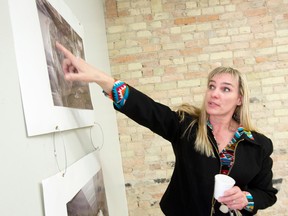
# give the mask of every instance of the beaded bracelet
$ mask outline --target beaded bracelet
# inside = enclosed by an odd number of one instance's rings
[[[244,207],[244,209],[250,212],[252,212],[254,208],[254,203],[253,198],[251,194],[251,193],[245,191],[243,192],[247,199],[248,200],[248,204]]]
[[[129,88],[126,84],[125,82],[119,80],[115,80],[114,84],[112,88],[112,90],[109,94],[103,90],[104,95],[109,98],[112,99],[116,107],[119,108],[123,107],[128,97],[129,93]]]

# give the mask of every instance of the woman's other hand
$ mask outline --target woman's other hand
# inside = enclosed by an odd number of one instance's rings
[[[246,206],[248,205],[248,201],[245,194],[243,192],[238,186],[234,186],[234,187],[226,191],[225,190],[224,196],[220,197],[219,197],[218,201],[225,204],[229,209],[241,210]]]

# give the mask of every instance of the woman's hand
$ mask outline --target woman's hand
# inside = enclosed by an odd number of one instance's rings
[[[219,196],[218,202],[224,203],[229,209],[241,210],[246,206],[248,205],[248,201],[245,194],[241,190],[238,186],[234,186],[234,187],[226,191],[225,190],[224,196],[220,197]]]
[[[96,80],[95,77],[95,69],[84,61],[84,60],[80,58],[75,56],[68,50],[62,45],[60,43],[56,42],[56,47],[64,54],[65,58],[62,63],[62,68],[66,79],[71,81],[78,80],[76,81],[92,82]]]
[[[87,62],[80,58],[74,55],[62,45],[60,43],[56,42],[56,47],[64,54],[65,58],[62,63],[62,67],[64,74],[66,80],[73,81],[94,82],[95,82],[106,92],[110,92],[112,88],[114,83],[114,79],[110,76],[88,64]]]

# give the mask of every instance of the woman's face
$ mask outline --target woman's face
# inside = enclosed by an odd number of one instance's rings
[[[239,85],[238,80],[234,78],[231,74],[225,73],[215,75],[210,81],[209,81],[205,99],[205,105],[206,111],[210,116],[221,117],[228,117],[226,116],[232,117],[237,106],[241,104],[241,96],[239,93]]]

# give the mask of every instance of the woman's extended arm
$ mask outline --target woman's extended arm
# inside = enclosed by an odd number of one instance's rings
[[[56,47],[64,54],[65,58],[62,64],[62,68],[64,72],[65,76],[65,79],[71,81],[78,80],[76,81],[90,82],[94,82],[98,84],[104,91],[108,93],[111,92],[114,82],[114,78],[108,75],[94,67],[88,64],[87,62],[80,58],[75,56],[68,50],[62,45],[60,43],[56,42]]]
[[[56,47],[65,55],[62,65],[66,80],[75,81],[73,80],[88,82],[94,82],[102,88],[106,94],[110,95],[114,103],[116,109],[120,111],[138,123],[150,129],[161,136],[171,141],[173,137],[178,131],[179,120],[178,115],[166,106],[156,102],[144,94],[131,87],[128,87],[131,91],[120,92],[123,90],[123,84],[118,87],[119,81],[115,82],[114,78],[95,68],[82,59],[75,56],[61,44],[56,43]],[[127,106],[123,107],[126,102],[129,94],[130,99]]]

